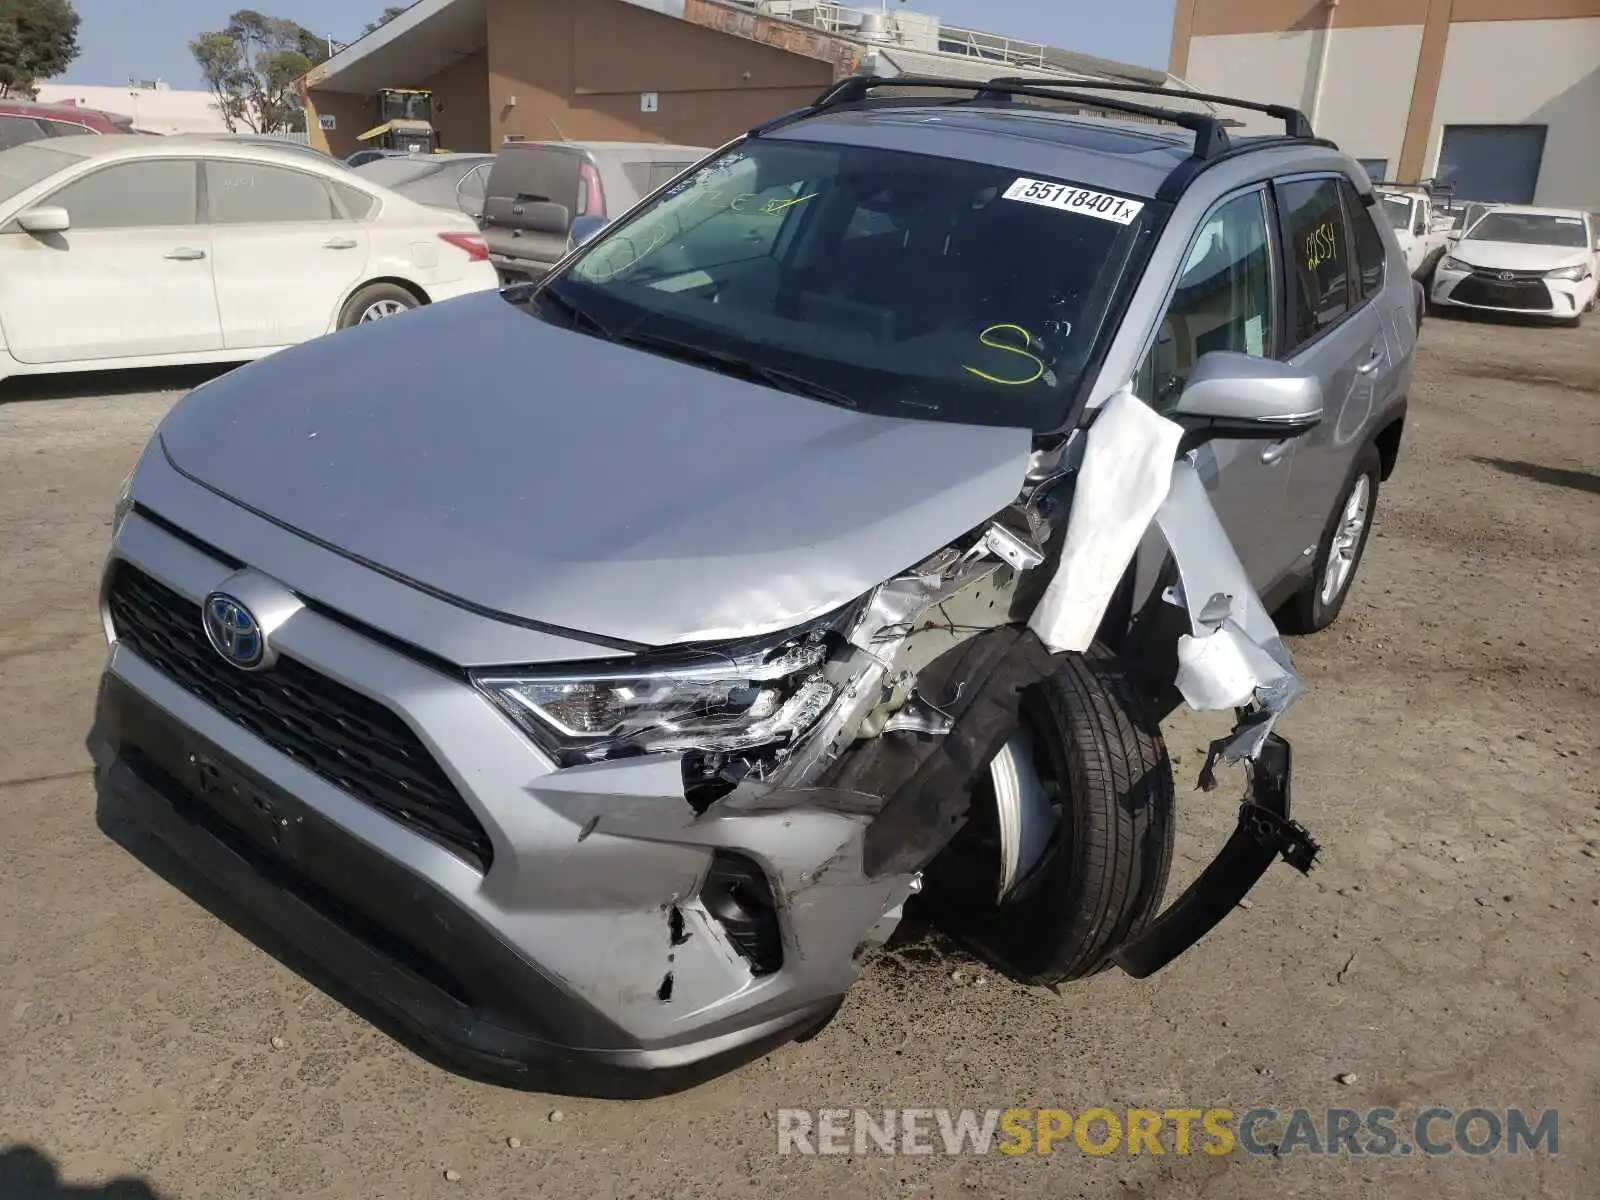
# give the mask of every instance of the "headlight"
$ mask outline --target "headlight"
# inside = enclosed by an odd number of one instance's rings
[[[111,520],[111,528],[113,538],[119,531],[121,525],[133,507],[133,501],[131,495],[132,484],[137,468],[129,472],[121,484],[113,509]]]
[[[1474,268],[1469,264],[1457,258],[1447,255],[1438,263],[1438,268],[1447,271],[1464,273],[1471,272]]]
[[[1580,282],[1590,277],[1591,269],[1586,263],[1557,269],[1546,272],[1545,278]]]
[[[840,642],[841,614],[833,614],[795,630],[735,644],[641,656],[635,659],[548,671],[534,669],[512,673],[480,673],[473,676],[477,687],[533,739],[565,765],[632,754],[695,751],[711,755],[727,755],[793,743],[822,717],[837,695],[837,685],[825,677],[824,667]]]

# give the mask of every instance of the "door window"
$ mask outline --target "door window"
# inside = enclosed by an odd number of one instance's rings
[[[210,219],[215,224],[328,222],[339,218],[330,189],[320,177],[291,169],[245,161],[214,160],[206,163]]]
[[[1272,245],[1264,192],[1257,190],[1229,199],[1210,214],[1191,245],[1171,301],[1134,383],[1137,394],[1162,412],[1172,408],[1198,358],[1208,352],[1222,350],[1269,358],[1276,352],[1278,339]]]
[[[40,204],[66,208],[74,231],[189,226],[199,223],[197,164],[192,160],[163,158],[121,163],[97,170],[62,187]]]
[[[1375,207],[1366,207],[1352,184],[1341,180],[1340,189],[1353,237],[1356,265],[1362,298],[1369,298],[1381,290],[1385,279],[1387,252],[1376,223],[1380,218]]]
[[[43,138],[47,135],[38,122],[30,118],[13,115],[0,115],[0,151]]]
[[[1338,179],[1318,178],[1281,183],[1277,187],[1284,230],[1289,283],[1289,342],[1297,349],[1342,319],[1350,311],[1352,281]]]

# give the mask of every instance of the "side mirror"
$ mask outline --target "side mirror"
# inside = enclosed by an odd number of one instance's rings
[[[1180,449],[1185,451],[1217,438],[1280,440],[1300,435],[1320,425],[1323,414],[1322,388],[1318,377],[1288,364],[1229,351],[1214,351],[1199,357],[1171,415],[1186,431]]]
[[[609,223],[607,218],[593,213],[577,216],[571,223],[571,245],[575,248],[582,246],[599,234]]]
[[[54,206],[27,209],[17,215],[16,222],[23,231],[35,234],[53,234],[67,232],[70,228],[70,215],[65,208]]]

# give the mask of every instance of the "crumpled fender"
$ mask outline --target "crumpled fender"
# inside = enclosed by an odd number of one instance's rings
[[[1166,540],[1180,578],[1163,600],[1186,610],[1190,631],[1179,638],[1176,686],[1190,707],[1200,711],[1234,709],[1242,713],[1232,734],[1215,745],[1200,781],[1208,788],[1214,760],[1256,760],[1278,717],[1302,691],[1292,659],[1213,508],[1190,455],[1174,459],[1183,434],[1182,427],[1157,413],[1128,390],[1110,398],[1088,431],[1058,567],[1027,624],[1052,652],[1087,650],[1151,522]]]

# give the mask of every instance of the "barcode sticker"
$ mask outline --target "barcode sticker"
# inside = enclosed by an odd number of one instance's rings
[[[1084,215],[1125,225],[1130,224],[1144,207],[1143,202],[1066,184],[1018,177],[1002,195],[1006,199],[1054,208],[1060,211]]]

